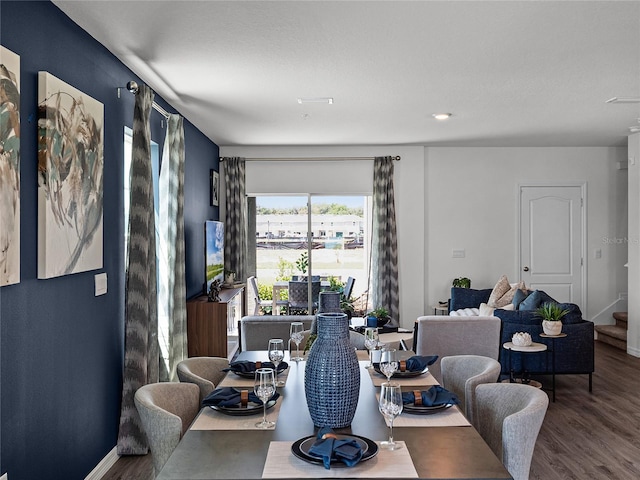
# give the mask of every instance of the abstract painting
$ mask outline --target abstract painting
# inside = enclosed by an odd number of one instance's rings
[[[104,105],[47,72],[39,72],[38,81],[38,279],[49,278],[103,268],[103,145]]]
[[[20,57],[4,47],[0,46],[0,286],[15,284],[20,282]]]

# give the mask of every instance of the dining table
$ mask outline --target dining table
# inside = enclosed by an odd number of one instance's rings
[[[350,478],[363,479],[388,478],[453,479],[507,479],[512,478],[501,462],[476,430],[455,406],[431,415],[410,415],[403,413],[395,419],[393,428],[394,440],[402,446],[397,450],[386,450],[379,448],[375,456],[352,467],[339,468],[333,464],[328,471],[321,464],[307,463],[291,452],[294,446],[300,444],[300,439],[315,435],[318,430],[312,422],[305,397],[304,378],[306,361],[291,361],[286,353],[287,369],[278,375],[286,384],[278,389],[280,396],[273,407],[268,410],[267,419],[276,422],[275,428],[264,430],[256,429],[253,424],[262,419],[263,411],[251,416],[231,416],[203,407],[156,478],[163,480],[297,478]],[[349,427],[335,430],[337,434],[360,436],[378,444],[388,438],[389,429],[378,409],[377,386],[386,379],[374,370],[366,369],[369,361],[360,356],[360,388],[356,413]],[[438,382],[427,372],[417,377],[397,379],[404,389],[427,389]],[[229,372],[219,385],[252,390],[253,380]],[[267,351],[244,351],[235,360],[268,361]],[[413,352],[402,352],[403,357]]]

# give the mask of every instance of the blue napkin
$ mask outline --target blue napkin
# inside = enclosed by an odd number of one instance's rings
[[[239,405],[241,401],[241,395],[240,390],[232,387],[221,387],[214,390],[205,397],[202,402],[202,406],[216,406],[227,407]],[[253,391],[249,391],[248,401],[260,405],[263,403],[255,394]],[[270,400],[279,398],[279,393],[276,392],[271,398]]]
[[[431,365],[439,358],[436,354],[431,356],[413,356],[406,360],[406,370],[411,372],[420,371],[424,370],[427,366]]]
[[[332,457],[342,462],[350,467],[356,465],[362,457],[363,453],[360,445],[356,440],[347,438],[343,439],[338,439],[330,437],[322,438],[327,434],[334,434],[333,430],[329,427],[322,427],[318,432],[316,437],[317,439],[308,452],[323,458],[324,469],[330,469],[330,463]]]
[[[223,369],[223,371],[231,371],[241,373],[251,373],[255,372],[256,368],[256,363],[251,361],[235,361],[237,362],[232,362],[228,368]],[[261,368],[270,368],[275,369],[275,365],[271,362],[261,362]],[[282,372],[288,368],[287,362],[280,362],[277,371]]]
[[[425,406],[437,406],[449,404],[459,404],[459,399],[455,394],[438,385],[435,385],[425,391],[421,391],[422,405]],[[410,391],[402,393],[403,403],[406,404],[413,404],[415,401],[414,391]]]

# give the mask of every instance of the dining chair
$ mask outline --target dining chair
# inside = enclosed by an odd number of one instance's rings
[[[288,312],[290,315],[294,312],[304,314],[308,311],[308,282],[293,281],[289,281],[288,298]],[[319,279],[311,282],[312,294],[312,309],[315,310],[318,305],[319,296],[321,288],[321,282]],[[313,311],[308,313],[313,315]]]
[[[220,357],[192,357],[180,361],[177,365],[177,374],[180,382],[197,384],[200,389],[200,402],[222,381],[226,374],[223,369],[229,367],[228,359]]]
[[[134,402],[139,413],[142,425],[146,435],[151,453],[155,475],[157,476],[184,434],[188,429],[200,409],[199,397],[200,393],[197,385],[188,383],[164,382],[145,385],[137,390],[134,397]]]
[[[473,409],[474,426],[506,468],[514,480],[528,480],[531,462],[536,441],[548,407],[549,401],[546,393],[532,386],[514,383],[479,384],[476,389],[476,397]]]
[[[442,385],[444,388],[456,394],[461,401],[463,412],[469,421],[473,424],[473,405],[475,401],[475,392],[478,385],[486,383],[494,383],[498,380],[501,369],[501,365],[497,360],[487,357],[476,355],[458,355],[442,357],[440,365],[441,369]]]
[[[348,277],[346,282],[345,285],[343,293],[345,300],[349,300],[353,291],[353,287],[355,282],[355,278],[353,277]]]

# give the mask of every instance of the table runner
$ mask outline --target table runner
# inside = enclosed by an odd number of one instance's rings
[[[228,372],[224,379],[219,383],[218,387],[235,387],[248,388],[252,390],[254,385],[254,379],[240,376],[232,372]],[[277,377],[278,381],[284,381],[286,386],[287,377],[288,378],[289,371],[293,368],[289,365],[287,369],[279,373]]]
[[[391,451],[380,448],[377,455],[369,460],[360,463],[353,467],[347,468],[332,468],[328,470],[321,465],[314,465],[295,457],[291,451],[291,447],[294,442],[275,442],[270,443],[263,471],[262,478],[293,478],[297,479],[308,478],[419,478],[408,450],[403,441],[396,442],[403,445],[401,449]]]
[[[417,387],[439,385],[439,383],[431,373],[428,372],[424,374],[416,377],[400,378],[392,377],[392,382],[400,385],[404,392],[406,387]],[[387,382],[386,377],[372,369],[368,369],[369,374],[374,386],[378,387],[382,385],[382,383]]]
[[[204,407],[193,423],[190,427],[191,430],[260,430],[254,425],[262,419],[262,409],[259,414],[246,416],[237,416],[227,415],[220,412],[216,411],[209,407]],[[280,397],[277,401],[275,406],[267,410],[267,421],[277,422],[283,398]]]

